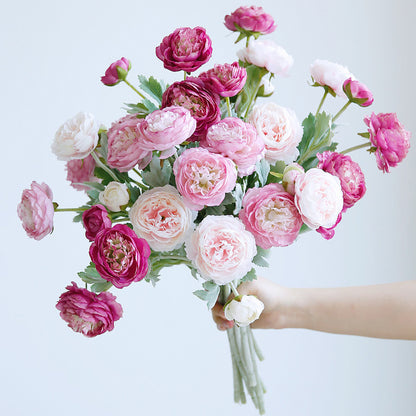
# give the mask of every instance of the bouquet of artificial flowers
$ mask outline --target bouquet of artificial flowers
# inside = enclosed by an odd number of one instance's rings
[[[67,177],[73,187],[86,193],[89,199],[82,207],[62,208],[53,200],[52,191],[45,183],[32,182],[30,189],[24,190],[18,208],[18,214],[28,235],[38,241],[52,232],[54,212],[76,211],[74,221],[83,223],[86,238],[91,242],[89,253],[91,261],[78,275],[85,284],[85,289],[72,282],[58,300],[57,309],[70,328],[90,338],[114,329],[114,324],[122,315],[122,308],[109,289],[123,289],[135,282],[146,281],[156,285],[164,267],[183,264],[189,268],[192,275],[203,280],[202,287],[194,293],[212,308],[216,302],[223,303],[226,317],[237,324],[227,331],[230,344],[234,379],[234,400],[245,403],[247,392],[260,413],[264,413],[263,395],[265,391],[256,363],[263,358],[249,325],[260,316],[264,304],[252,295],[239,296],[238,284],[256,278],[255,265],[266,266],[268,249],[291,245],[303,231],[315,230],[326,239],[332,238],[342,217],[366,192],[364,176],[359,166],[346,154],[362,147],[375,154],[378,167],[385,172],[399,163],[408,153],[410,136],[394,114],[372,114],[364,118],[367,130],[359,134],[364,140],[356,146],[337,152],[338,144],[333,141],[338,119],[351,103],[367,108],[374,101],[371,92],[342,65],[318,59],[311,66],[312,86],[323,87],[323,97],[316,111],[300,122],[294,111],[265,99],[273,95],[272,78],[286,75],[293,63],[292,57],[281,47],[263,36],[272,33],[276,27],[274,19],[259,7],[241,7],[225,17],[225,27],[238,33],[237,42],[245,40],[245,47],[238,51],[238,61],[217,65],[195,76],[195,71],[208,62],[212,54],[212,41],[203,28],[180,28],[164,38],[155,52],[167,70],[184,73],[184,78],[168,86],[152,77],[139,76],[136,86],[127,80],[131,65],[128,59],[122,58],[110,65],[101,80],[110,87],[124,82],[138,94],[138,101],[127,105],[127,114],[108,128],[102,127],[90,113],[79,113],[61,126],[56,133],[52,146],[53,153],[66,163]],[[322,111],[327,96],[340,97],[346,102],[335,116]]]

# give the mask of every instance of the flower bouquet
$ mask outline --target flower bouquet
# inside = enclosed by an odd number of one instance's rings
[[[264,359],[249,326],[263,311],[263,302],[251,295],[239,296],[238,287],[241,282],[257,279],[255,266],[267,266],[267,254],[271,248],[291,245],[303,231],[315,230],[325,239],[331,239],[341,218],[366,192],[364,176],[358,164],[349,157],[348,152],[362,148],[374,153],[379,169],[386,173],[405,157],[409,148],[410,134],[392,113],[367,115],[364,119],[366,128],[356,146],[337,152],[338,144],[333,141],[338,119],[351,103],[366,108],[374,102],[371,92],[342,65],[318,59],[311,66],[312,87],[323,87],[323,97],[316,110],[300,122],[294,111],[267,99],[273,95],[272,79],[287,75],[293,63],[292,57],[281,47],[264,37],[276,29],[275,21],[261,7],[241,7],[225,17],[225,26],[238,34],[236,42],[245,41],[245,46],[237,53],[239,61],[216,65],[196,75],[196,71],[210,60],[213,42],[202,27],[180,28],[164,38],[156,50],[156,55],[170,71],[183,72],[184,78],[168,86],[152,77],[139,75],[137,84],[127,80],[132,65],[128,59],[122,58],[110,65],[101,80],[107,87],[125,83],[138,94],[138,101],[127,105],[127,114],[107,128],[100,125],[91,113],[78,113],[57,130],[52,146],[53,153],[66,163],[67,177],[73,187],[86,193],[89,198],[83,206],[76,208],[62,208],[53,200],[52,191],[45,183],[32,182],[30,189],[24,190],[17,211],[28,237],[40,240],[52,232],[54,212],[75,211],[74,221],[83,223],[86,238],[91,242],[89,253],[91,261],[78,275],[85,287],[72,282],[58,300],[56,307],[70,328],[88,337],[94,337],[112,329],[124,311],[109,289],[122,289],[136,282],[146,281],[156,285],[164,267],[185,264],[196,279],[202,278],[202,288],[193,293],[211,308],[218,302],[224,305],[225,317],[236,324],[227,330],[230,345],[234,382],[234,401],[244,403],[248,394],[261,415],[265,412],[263,396],[265,388],[259,375],[256,361]],[[322,110],[329,95],[345,101],[334,116]]]

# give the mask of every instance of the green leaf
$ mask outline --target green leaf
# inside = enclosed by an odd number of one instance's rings
[[[253,268],[241,279],[241,283],[244,282],[256,280],[257,278],[256,272],[254,268]]]
[[[210,206],[206,207],[206,215],[214,215],[220,216],[218,215],[223,215],[225,211],[225,206],[221,205],[217,206]]]
[[[152,98],[156,100],[156,102],[160,105],[162,102],[163,93],[166,88],[163,82],[160,82],[152,76],[148,78],[140,74],[138,77],[140,84],[140,89],[146,93]]]
[[[245,194],[245,185],[243,188],[242,184],[238,183],[237,183],[233,191],[232,190],[232,194],[235,200],[235,208],[233,212],[234,215],[238,215],[238,214],[242,207],[242,204],[243,198]]]
[[[203,284],[203,290],[198,290],[193,292],[193,294],[202,300],[207,302],[207,305],[208,309],[212,309],[212,308],[215,304],[218,298],[220,291],[220,286],[215,283],[216,282],[210,281],[208,281]]]
[[[83,272],[79,272],[78,275],[85,283],[92,285],[91,290],[96,293],[102,292],[107,290],[112,287],[111,283],[102,278],[96,269],[95,265],[92,261],[85,269]]]
[[[172,167],[170,163],[167,159],[163,160],[163,166],[161,166],[160,158],[153,156],[152,160],[148,166],[148,170],[142,172],[143,182],[147,185],[154,187],[165,186],[163,185],[169,184],[172,171]]]
[[[113,286],[111,282],[109,282],[105,281],[105,282],[96,283],[92,284],[91,289],[92,292],[99,293],[104,292],[108,290]]]
[[[269,257],[270,251],[257,246],[257,253],[255,257],[253,259],[253,263],[259,266],[263,267],[267,267],[270,265],[269,264],[267,260],[268,255]]]
[[[107,160],[108,156],[108,137],[106,131],[101,131],[100,134],[100,150],[101,156],[105,159],[103,160]]]
[[[83,185],[85,185],[92,189],[93,189],[97,190],[101,192],[102,191],[106,188],[105,187],[102,183],[96,182],[83,182]]]
[[[127,107],[127,109],[126,109],[129,114],[135,114],[139,117],[137,118],[143,118],[147,116],[151,111],[142,103],[133,104],[125,103],[125,104]]]
[[[260,161],[256,163],[256,169],[255,171],[259,180],[260,184],[260,186],[264,186],[266,184],[267,180],[270,170],[270,166],[268,162],[264,159],[261,159]]]

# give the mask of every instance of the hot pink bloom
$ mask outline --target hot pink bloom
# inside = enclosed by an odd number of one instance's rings
[[[161,158],[169,157],[175,150],[175,146],[180,144],[187,139],[194,133],[196,126],[196,120],[192,117],[191,113],[187,108],[178,106],[170,106],[160,110],[156,110],[146,116],[145,120],[138,127],[140,134],[140,144],[141,148],[150,151],[157,150],[165,153]]]
[[[133,168],[138,163],[141,170],[149,164],[152,157],[151,151],[144,149],[141,145],[141,134],[138,127],[143,121],[142,119],[138,119],[135,115],[128,115],[113,123],[107,133],[108,139],[108,153],[107,162],[110,167],[117,169],[121,172],[126,172]]]
[[[98,272],[102,278],[110,282],[117,288],[122,288],[141,280],[146,276],[148,269],[148,259],[150,255],[150,248],[147,242],[143,239],[137,237],[133,230],[126,225],[122,224],[118,224],[110,228],[104,229],[98,233],[90,248],[89,252],[91,259],[95,265]]]
[[[77,159],[71,160],[66,163],[67,175],[67,180],[71,182],[71,186],[76,189],[82,191],[86,191],[90,189],[87,185],[82,185],[83,182],[98,182],[101,180],[94,176],[94,171],[96,164],[94,159],[90,154],[84,159]]]
[[[202,277],[207,280],[212,280],[216,283],[222,285],[243,277],[250,271],[253,266],[252,261],[257,252],[255,241],[253,235],[245,229],[244,225],[239,219],[232,216],[207,216],[201,222],[193,233],[191,238],[186,244],[186,250],[187,256],[193,263]]]
[[[209,60],[212,54],[212,46],[211,41],[204,28],[200,27],[191,28],[186,27],[176,29],[173,33],[165,37],[162,42],[156,49],[156,56],[163,61],[165,68],[172,71],[185,71],[189,73],[195,71]]]
[[[105,207],[101,203],[93,206],[89,209],[83,212],[82,219],[84,227],[86,231],[85,233],[86,237],[89,241],[93,241],[98,233],[103,229],[112,227],[112,222]]]
[[[353,78],[348,78],[343,85],[343,90],[349,100],[357,104],[362,107],[366,107],[372,104],[374,100],[373,96],[370,90],[363,84],[358,81],[351,79]]]
[[[403,125],[399,121],[395,113],[383,113],[377,114],[372,113],[371,116],[365,118],[364,121],[367,124],[371,142],[376,149],[375,150],[377,165],[379,169],[386,173],[389,172],[389,167],[394,167],[405,158],[409,150],[411,133],[405,129]]]
[[[322,227],[317,228],[316,231],[321,234],[321,235],[324,239],[329,240],[333,238],[335,234],[335,229],[337,225],[338,225],[342,218],[342,211],[338,216],[338,217],[334,225],[326,228],[321,226]]]
[[[162,108],[173,106],[181,106],[188,109],[197,122],[194,134],[190,139],[192,141],[199,140],[204,137],[209,126],[220,120],[221,116],[220,106],[220,99],[218,95],[213,93],[207,88],[202,80],[197,78],[189,77],[186,80],[174,83],[164,91],[162,102]]]
[[[273,32],[276,28],[274,20],[272,16],[264,12],[263,7],[249,6],[251,7],[241,6],[230,15],[226,15],[224,24],[230,31],[238,31],[237,24],[242,29],[246,31],[257,32],[263,34],[268,34]]]
[[[173,167],[177,188],[188,206],[194,210],[199,210],[206,206],[218,206],[223,200],[226,193],[231,191],[235,187],[237,175],[236,167],[233,161],[221,155],[209,152],[208,150],[201,148],[191,148],[184,151],[176,160]]]
[[[53,197],[52,192],[48,185],[44,183],[39,184],[34,181],[31,184],[31,189],[25,189],[22,193],[21,201],[17,207],[17,212],[19,217],[22,222],[22,225],[28,236],[36,240],[40,240],[52,232],[53,226],[54,206],[52,200]]]
[[[316,156],[320,160],[317,167],[339,178],[340,180],[344,200],[343,211],[351,207],[359,200],[363,197],[366,191],[366,188],[364,175],[359,165],[350,158],[350,156],[341,154],[334,152],[326,151],[321,154],[319,152]]]
[[[101,77],[101,82],[108,86],[113,86],[126,79],[127,74],[131,67],[131,62],[124,57],[112,63],[106,71],[104,76]]]
[[[114,329],[114,322],[121,318],[123,311],[121,305],[116,301],[116,297],[108,292],[104,292],[97,294],[91,292],[86,289],[78,287],[74,281],[73,283],[65,288],[68,290],[61,295],[56,305],[62,319],[67,322],[69,327],[76,332],[79,332],[88,337],[93,337]]]
[[[215,65],[214,68],[200,74],[199,77],[211,91],[223,97],[231,97],[238,94],[244,86],[247,78],[247,72],[245,68],[239,66],[238,61],[231,64]]]
[[[238,169],[238,173],[240,177],[251,174],[255,169],[256,162],[260,160],[264,155],[265,149],[264,143],[262,139],[257,133],[255,127],[250,124],[244,122],[240,119],[235,117],[228,117],[209,127],[206,137],[200,144],[203,147],[212,152],[221,154],[233,160],[236,164]]]
[[[302,219],[295,205],[293,196],[288,193],[284,190],[283,186],[277,183],[272,183],[261,188],[250,188],[246,193],[243,199],[243,208],[238,215],[248,230],[254,235],[257,245],[265,249],[287,246],[294,242],[303,223]]]

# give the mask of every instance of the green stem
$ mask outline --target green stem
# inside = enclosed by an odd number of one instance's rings
[[[83,212],[87,209],[81,208],[55,208],[54,212]]]
[[[372,143],[370,142],[368,142],[363,144],[351,147],[345,150],[340,152],[340,154],[346,154],[351,152],[355,150],[356,150],[370,146],[371,146]]]
[[[348,101],[339,111],[333,118],[332,121],[333,122],[337,119],[338,119],[341,114],[345,111],[352,102],[353,101]]]
[[[231,289],[233,293],[236,297],[240,295],[239,294],[236,287],[232,281],[231,283],[230,281],[229,286]]]
[[[315,117],[317,116],[321,109],[328,94],[328,90],[326,88],[323,96],[321,100],[315,115]]]
[[[260,87],[260,80],[257,86],[257,87],[254,92],[251,96],[249,100],[249,103],[245,114],[244,119],[246,119],[250,111],[253,101],[257,95],[258,91]]]
[[[141,98],[146,99],[146,97],[138,90],[129,82],[125,79],[126,80],[123,80],[126,84],[138,94]]]
[[[185,70],[184,72],[184,79],[185,81],[187,77],[187,73]]]
[[[230,102],[230,98],[228,97],[226,97],[227,109],[229,118],[230,117],[232,117],[231,107]]]
[[[276,177],[280,179],[283,179],[283,175],[282,173],[274,172],[269,172],[271,175]]]
[[[247,36],[246,39],[246,47],[250,46],[249,45],[249,40],[251,36]]]
[[[119,182],[119,180],[112,170],[110,169],[102,162],[101,161],[98,155],[94,150],[91,154],[95,161],[97,165],[107,172],[115,181]]]

